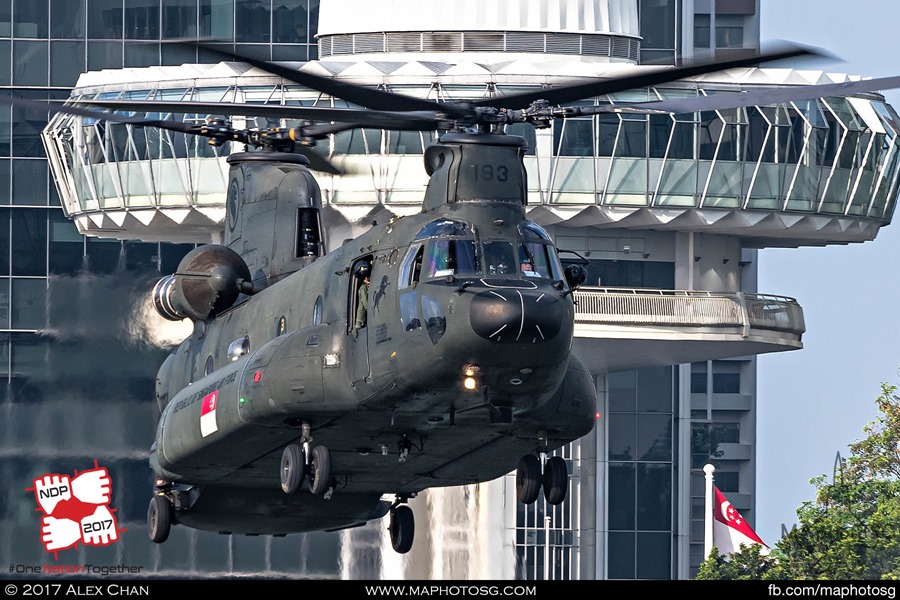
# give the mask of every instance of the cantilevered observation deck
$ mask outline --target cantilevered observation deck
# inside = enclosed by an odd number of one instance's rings
[[[817,245],[869,241],[892,217],[900,172],[900,119],[879,95],[856,98],[824,98],[812,101],[678,115],[613,114],[555,122],[552,129],[537,131],[523,124],[509,129],[528,138],[529,210],[532,219],[543,225],[688,231],[738,236],[746,247]],[[44,137],[65,210],[85,234],[104,237],[191,241],[215,240],[223,225],[227,153],[243,148],[212,148],[201,139],[123,124],[100,123],[60,114],[47,126]],[[327,203],[349,227],[378,213],[407,214],[417,211],[426,179],[420,154],[433,135],[366,130],[338,134],[319,147],[347,170],[343,176],[318,175]],[[456,99],[522,91],[547,82],[608,75],[649,67],[584,62],[547,64],[515,59],[505,63],[430,63],[320,62],[300,64],[297,68],[365,84],[384,83],[398,93]],[[72,97],[254,102],[342,106],[340,102],[239,64],[222,63],[94,72],[83,75]],[[588,105],[735,92],[771,86],[832,82],[850,79],[809,71],[743,69],[691,82],[588,100]],[[248,125],[269,125],[260,119],[246,119]],[[201,119],[208,115],[189,115],[184,120]]]

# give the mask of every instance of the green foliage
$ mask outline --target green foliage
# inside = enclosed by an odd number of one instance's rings
[[[882,392],[877,401],[879,413],[876,419],[865,426],[866,437],[850,445],[850,454],[831,481],[823,475],[810,481],[818,489],[815,500],[805,502],[797,511],[799,525],[777,543],[769,557],[747,548],[726,558],[720,557],[716,550],[701,566],[697,579],[849,580],[900,579],[900,445],[900,398],[897,394],[897,387],[882,383]]]
[[[732,554],[727,557],[719,555],[718,549],[714,547],[708,559],[701,566],[695,579],[702,580],[751,580],[772,579],[767,576],[775,565],[774,559],[760,553],[762,547],[758,545],[749,546],[742,546],[740,551]]]

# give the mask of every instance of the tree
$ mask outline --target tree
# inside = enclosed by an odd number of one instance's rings
[[[805,502],[797,511],[799,525],[778,542],[769,557],[744,549],[726,559],[713,554],[701,566],[697,579],[749,579],[794,580],[819,579],[845,580],[900,579],[900,438],[900,398],[897,394],[897,386],[882,384],[881,394],[877,400],[879,415],[863,429],[866,437],[850,445],[850,456],[841,462],[840,468],[830,483],[824,475],[811,480],[817,491],[815,500]]]
[[[721,556],[717,548],[713,547],[712,551],[708,560],[701,564],[696,580],[753,580],[768,579],[767,574],[775,564],[774,559],[760,553],[762,547],[758,545],[741,546],[741,551],[727,556]]]

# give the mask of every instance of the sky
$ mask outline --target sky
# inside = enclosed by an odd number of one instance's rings
[[[864,426],[877,417],[876,398],[880,395],[882,382],[900,385],[900,266],[900,214],[893,224],[883,227],[872,242],[814,248],[760,250],[759,259],[759,292],[795,297],[803,308],[807,329],[801,350],[761,355],[758,361],[757,469],[756,532],[770,545],[780,539],[782,523],[789,528],[797,522],[796,509],[816,495],[809,480],[820,475],[831,476],[838,451],[846,458],[849,444],[865,437]],[[900,3],[895,0],[761,0],[761,40],[765,49],[767,43],[785,40],[824,49],[837,58],[803,65],[803,67],[873,77],[900,75]],[[884,91],[887,101],[900,111],[900,90]]]

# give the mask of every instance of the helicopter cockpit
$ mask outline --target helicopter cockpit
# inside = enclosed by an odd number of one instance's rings
[[[564,279],[562,268],[551,238],[538,224],[525,220],[511,236],[509,230],[482,240],[475,227],[462,221],[450,219],[441,219],[429,223],[418,232],[401,266],[400,277],[400,289],[412,287],[420,280],[473,276],[542,278],[557,281]]]

